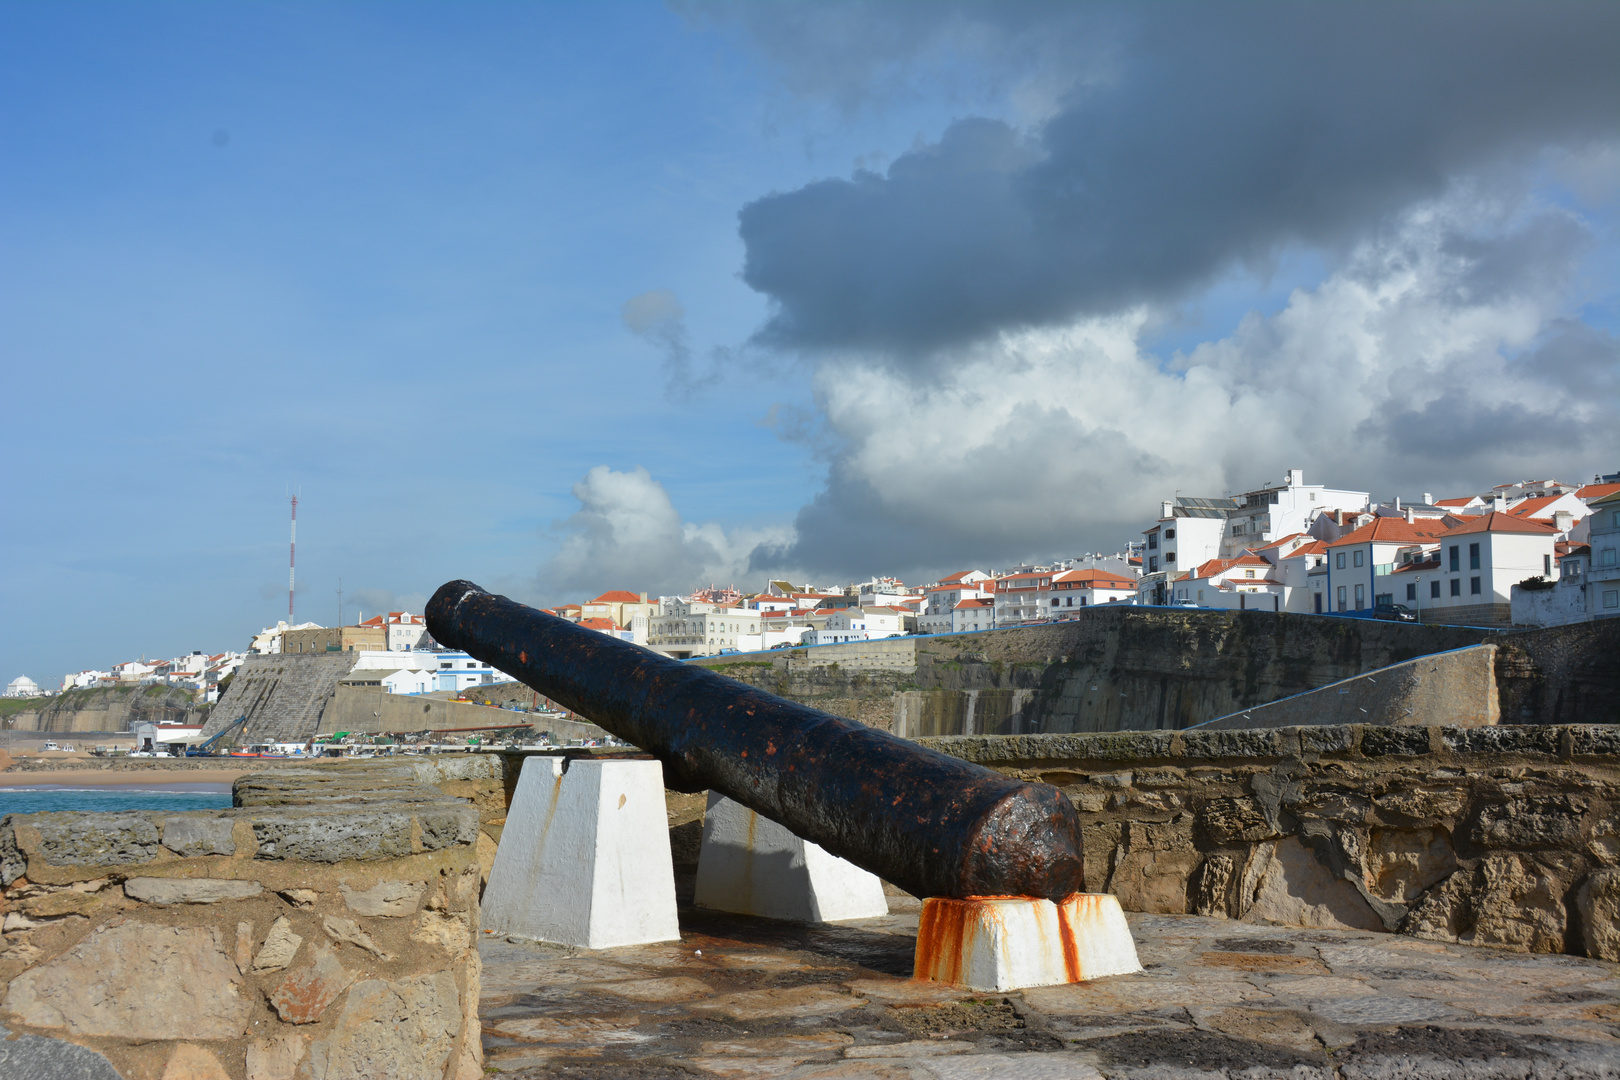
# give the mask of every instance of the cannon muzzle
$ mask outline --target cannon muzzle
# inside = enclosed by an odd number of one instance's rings
[[[1066,796],[1050,785],[1021,782],[847,719],[836,717],[490,593],[465,580],[442,585],[426,608],[427,630],[443,645],[464,650],[660,759],[670,786],[684,790],[712,789],[919,897],[1031,896],[1057,900],[1084,889],[1080,818]]]

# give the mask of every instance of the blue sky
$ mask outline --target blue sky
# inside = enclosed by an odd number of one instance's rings
[[[842,580],[1117,547],[1162,487],[1244,486],[1299,462],[1341,487],[1490,485],[1510,466],[1572,474],[1618,467],[1613,405],[1615,125],[1566,104],[1615,80],[1599,70],[1487,139],[1465,109],[1410,137],[1448,155],[1331,174],[1337,204],[1264,221],[1231,199],[1199,213],[1240,224],[1200,245],[1148,235],[1160,218],[1111,195],[1101,210],[1168,249],[1152,262],[1099,246],[1106,274],[1068,258],[1095,237],[1028,193],[1081,145],[1131,162],[1136,143],[1113,134],[1164,103],[1131,97],[1131,68],[1178,57],[1179,33],[1135,26],[1115,8],[1076,24],[1073,6],[682,6],[626,4],[0,4],[0,340],[10,408],[1,430],[0,668],[43,681],[137,656],[237,648],[285,612],[287,492],[300,492],[299,617],[332,622],[341,578],[347,612],[419,605],[442,580],[464,576],[528,600],[552,602],[612,587],[682,592],[712,575],[757,585],[768,571]],[[1377,334],[1411,343],[1415,319],[1454,336],[1426,361],[1436,388],[1399,406],[1429,425],[1444,414],[1465,440],[1507,397],[1569,421],[1558,447],[1459,448],[1413,470],[1379,372],[1410,367],[1393,343],[1355,352],[1368,402],[1327,440],[1297,426],[1236,452],[1219,429],[1340,394],[1330,378],[1270,400],[1279,372],[1313,364],[1310,341],[1352,342],[1374,316],[1354,299],[1383,288]],[[1059,251],[986,249],[969,227],[1007,209],[967,174],[1004,176],[1017,212],[1055,213]],[[1234,124],[1220,143],[1185,145],[1186,168],[1214,176],[1267,152],[1273,129],[1211,116],[1199,124]],[[1587,351],[1526,390],[1502,358],[1532,352],[1574,324]],[[1165,400],[1210,417],[1124,453],[1111,431],[1147,431],[1130,399]],[[673,297],[660,337],[631,332],[623,305],[658,289]],[[1184,205],[1208,193],[1164,187],[1146,152],[1141,176],[1091,178]],[[815,321],[852,281],[871,310],[863,330]],[[1526,250],[1555,266],[1535,283],[1501,270],[1484,249]],[[1478,371],[1499,397],[1445,398],[1446,371]],[[688,346],[695,382],[672,384],[663,351],[671,340]],[[1461,317],[1455,253],[1465,239],[1472,295]],[[1199,356],[1214,381],[1193,393],[1178,372]],[[1422,287],[1389,278],[1392,260],[1426,268]],[[1118,379],[1122,401],[1099,408],[1093,388]],[[1322,101],[1355,98],[1357,87],[1323,82]],[[959,139],[972,118],[992,142]],[[889,229],[915,211],[921,232]]]

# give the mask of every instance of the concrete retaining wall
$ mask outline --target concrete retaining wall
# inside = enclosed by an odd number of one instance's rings
[[[472,757],[441,761],[314,764],[238,780],[235,810],[180,813],[143,812],[10,815],[0,822],[0,876],[5,948],[0,954],[0,1021],[14,1032],[34,1036],[20,1052],[39,1056],[33,1075],[51,1075],[43,1063],[62,1061],[64,1043],[91,1049],[125,1077],[227,1077],[231,1078],[405,1076],[472,1080],[483,1075],[478,1019],[479,965],[476,949],[480,863],[480,811],[434,785],[500,784],[500,758]]]
[[[211,736],[242,715],[249,717],[245,728],[231,736],[236,744],[264,741],[304,742],[322,730],[320,720],[341,679],[351,671],[356,660],[353,653],[275,654],[248,657],[234,674],[230,685],[216,704],[202,735]]]
[[[1501,718],[1494,667],[1497,645],[1480,645],[1424,657],[1380,669],[1196,726],[1198,730],[1234,729],[1346,724],[1464,726],[1496,724]]]

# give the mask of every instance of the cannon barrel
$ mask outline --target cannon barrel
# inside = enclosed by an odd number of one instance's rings
[[[440,644],[466,651],[658,758],[665,766],[667,784],[681,791],[712,789],[919,897],[1018,895],[1058,899],[1083,889],[1082,843],[1079,817],[1067,797],[1050,785],[1021,782],[850,720],[833,716],[493,594],[459,579],[441,586],[426,608],[427,629]]]

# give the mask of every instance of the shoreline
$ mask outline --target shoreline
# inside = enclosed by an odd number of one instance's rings
[[[157,768],[127,769],[64,769],[18,770],[14,768],[0,772],[0,788],[42,787],[85,788],[134,787],[165,788],[180,784],[217,784],[230,785],[238,777],[257,770],[246,768],[198,768],[169,770]]]

